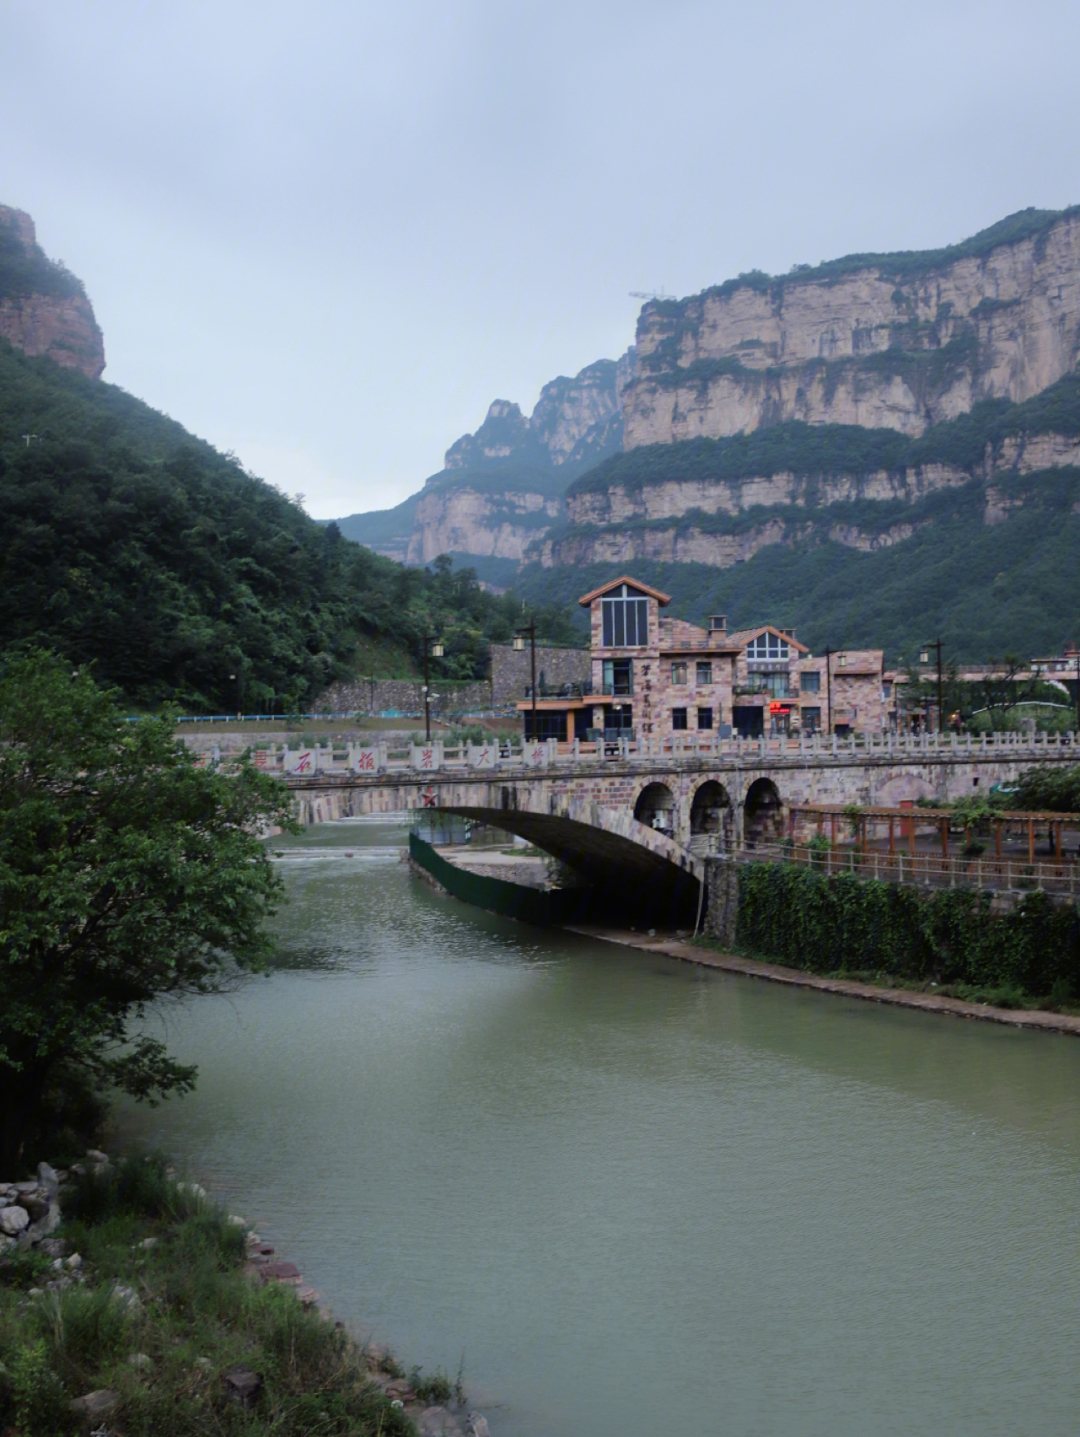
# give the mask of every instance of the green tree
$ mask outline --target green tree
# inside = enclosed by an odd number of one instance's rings
[[[137,1031],[141,1020],[159,997],[216,991],[232,973],[264,966],[272,944],[263,922],[274,910],[282,885],[258,836],[270,825],[293,826],[284,785],[245,762],[234,776],[203,769],[174,737],[168,717],[126,723],[109,694],[51,654],[36,650],[7,660],[0,677],[0,1174],[13,1175],[51,1087],[62,1073],[148,1099],[192,1088],[196,1070],[171,1060],[162,1042]]]

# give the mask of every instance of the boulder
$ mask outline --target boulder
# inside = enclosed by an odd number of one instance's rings
[[[19,1236],[30,1224],[30,1215],[23,1207],[16,1205],[10,1205],[0,1210],[0,1234],[9,1237]]]
[[[444,1406],[433,1406],[424,1410],[417,1420],[420,1437],[461,1437],[462,1429],[458,1419]]]
[[[249,1409],[254,1406],[263,1386],[263,1378],[249,1366],[241,1364],[230,1368],[224,1373],[223,1380],[227,1394],[245,1408]]]
[[[70,1404],[70,1409],[81,1417],[93,1419],[104,1415],[110,1411],[116,1406],[118,1400],[116,1392],[109,1389],[99,1389],[73,1400]]]

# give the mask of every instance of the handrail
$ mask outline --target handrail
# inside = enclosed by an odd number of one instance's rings
[[[825,848],[779,843],[745,845],[729,855],[739,862],[787,862],[832,876],[842,874],[911,886],[967,888],[1007,891],[1039,890],[1076,896],[1080,885],[1080,864],[1067,860],[1049,860],[1030,862],[1007,857],[950,855],[862,850],[853,846]]]
[[[298,777],[327,773],[372,773],[401,770],[482,770],[512,767],[547,768],[612,762],[643,764],[658,761],[752,765],[763,761],[794,762],[888,761],[911,755],[978,761],[994,758],[1033,762],[1053,756],[1080,761],[1080,743],[1075,735],[1001,733],[976,736],[949,734],[896,735],[776,735],[754,738],[690,732],[660,736],[623,736],[594,741],[501,742],[493,737],[487,743],[450,745],[441,740],[419,745],[409,742],[366,745],[342,743],[293,747],[291,743],[255,751],[255,762],[260,767]]]

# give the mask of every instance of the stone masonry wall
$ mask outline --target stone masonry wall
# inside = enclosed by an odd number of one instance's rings
[[[524,651],[516,652],[511,645],[498,645],[491,645],[492,702],[494,706],[508,705],[525,699],[531,680],[531,655],[528,646]],[[542,682],[556,687],[571,683],[589,684],[590,676],[590,655],[588,650],[536,645],[536,669],[538,685]]]
[[[393,712],[409,714],[422,714],[424,703],[422,680],[395,680],[370,678],[334,685],[318,697],[310,711],[317,713],[370,714]],[[432,681],[432,712],[448,713],[493,708],[492,687],[489,679],[467,683],[436,679]]]

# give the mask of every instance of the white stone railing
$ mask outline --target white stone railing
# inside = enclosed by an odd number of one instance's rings
[[[1004,732],[979,735],[906,735],[890,734],[842,737],[817,734],[796,737],[714,738],[698,734],[659,739],[626,739],[592,743],[578,740],[454,745],[438,740],[422,745],[318,746],[254,750],[256,766],[295,779],[333,774],[346,775],[542,770],[608,763],[645,763],[713,760],[719,763],[882,760],[940,756],[963,760],[997,759],[1033,762],[1052,757],[1080,759],[1080,743],[1072,732],[1062,735]]]

